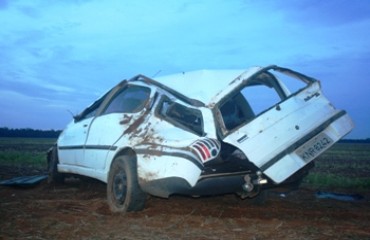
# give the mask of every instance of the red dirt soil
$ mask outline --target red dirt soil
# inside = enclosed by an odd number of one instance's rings
[[[316,199],[314,190],[302,188],[298,190],[284,194],[273,192],[268,192],[266,203],[260,205],[251,200],[242,200],[235,195],[195,198],[176,196],[166,199],[149,197],[145,209],[140,212],[124,214],[112,214],[107,206],[105,184],[91,180],[72,180],[61,186],[49,186],[45,181],[35,187],[29,188],[0,187],[0,239],[370,239],[370,193],[361,193],[365,198],[359,201],[345,202],[332,199]]]

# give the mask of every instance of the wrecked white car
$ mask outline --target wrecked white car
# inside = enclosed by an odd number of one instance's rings
[[[138,211],[144,208],[147,194],[168,198],[172,194],[182,194],[194,196],[236,193],[243,197],[254,197],[266,188],[272,187],[301,180],[312,165],[314,159],[352,130],[353,123],[345,111],[335,109],[322,93],[319,81],[294,71],[276,66],[254,67],[247,70],[204,70],[177,74],[153,79],[140,75],[121,82],[77,116],[72,121],[61,134],[55,146],[48,153],[49,180],[53,182],[61,182],[66,174],[77,174],[97,179],[107,183],[107,193],[108,203],[112,211],[117,212]]]

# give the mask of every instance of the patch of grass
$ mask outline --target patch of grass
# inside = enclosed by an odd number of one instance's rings
[[[52,138],[6,138],[0,137],[0,145],[6,145],[4,146],[11,145],[21,145],[25,144],[40,145],[51,145],[55,143],[56,141],[56,139]]]
[[[331,160],[346,160],[357,161],[361,160],[368,161],[370,157],[370,144],[368,143],[337,143],[324,153],[320,157],[320,159]]]
[[[34,151],[33,152],[27,151],[5,150],[1,151],[0,152],[0,162],[1,164],[19,166],[23,166],[46,167],[46,152],[42,152]]]
[[[337,143],[318,158],[315,161],[315,166],[304,180],[304,184],[309,187],[315,188],[328,189],[332,188],[337,189],[365,190],[365,191],[370,189],[370,144],[366,143]]]
[[[20,166],[42,168],[46,168],[46,153],[49,148],[55,143],[56,139],[42,138],[0,138],[0,164],[10,166]]]
[[[366,190],[370,189],[370,177],[366,178],[357,178],[341,176],[336,175],[332,174],[314,173],[310,173],[304,180],[304,184],[307,184],[312,187],[317,188],[330,189],[334,188],[339,189]]]

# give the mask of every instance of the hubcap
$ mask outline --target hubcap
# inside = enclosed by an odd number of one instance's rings
[[[113,187],[114,197],[119,204],[123,204],[124,201],[126,196],[127,187],[127,183],[125,174],[123,172],[119,172],[114,176]]]

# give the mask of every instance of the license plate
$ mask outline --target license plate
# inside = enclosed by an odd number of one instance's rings
[[[304,161],[308,163],[309,162],[315,158],[327,149],[333,144],[333,140],[324,133],[322,133],[310,140],[300,147],[295,151]]]

